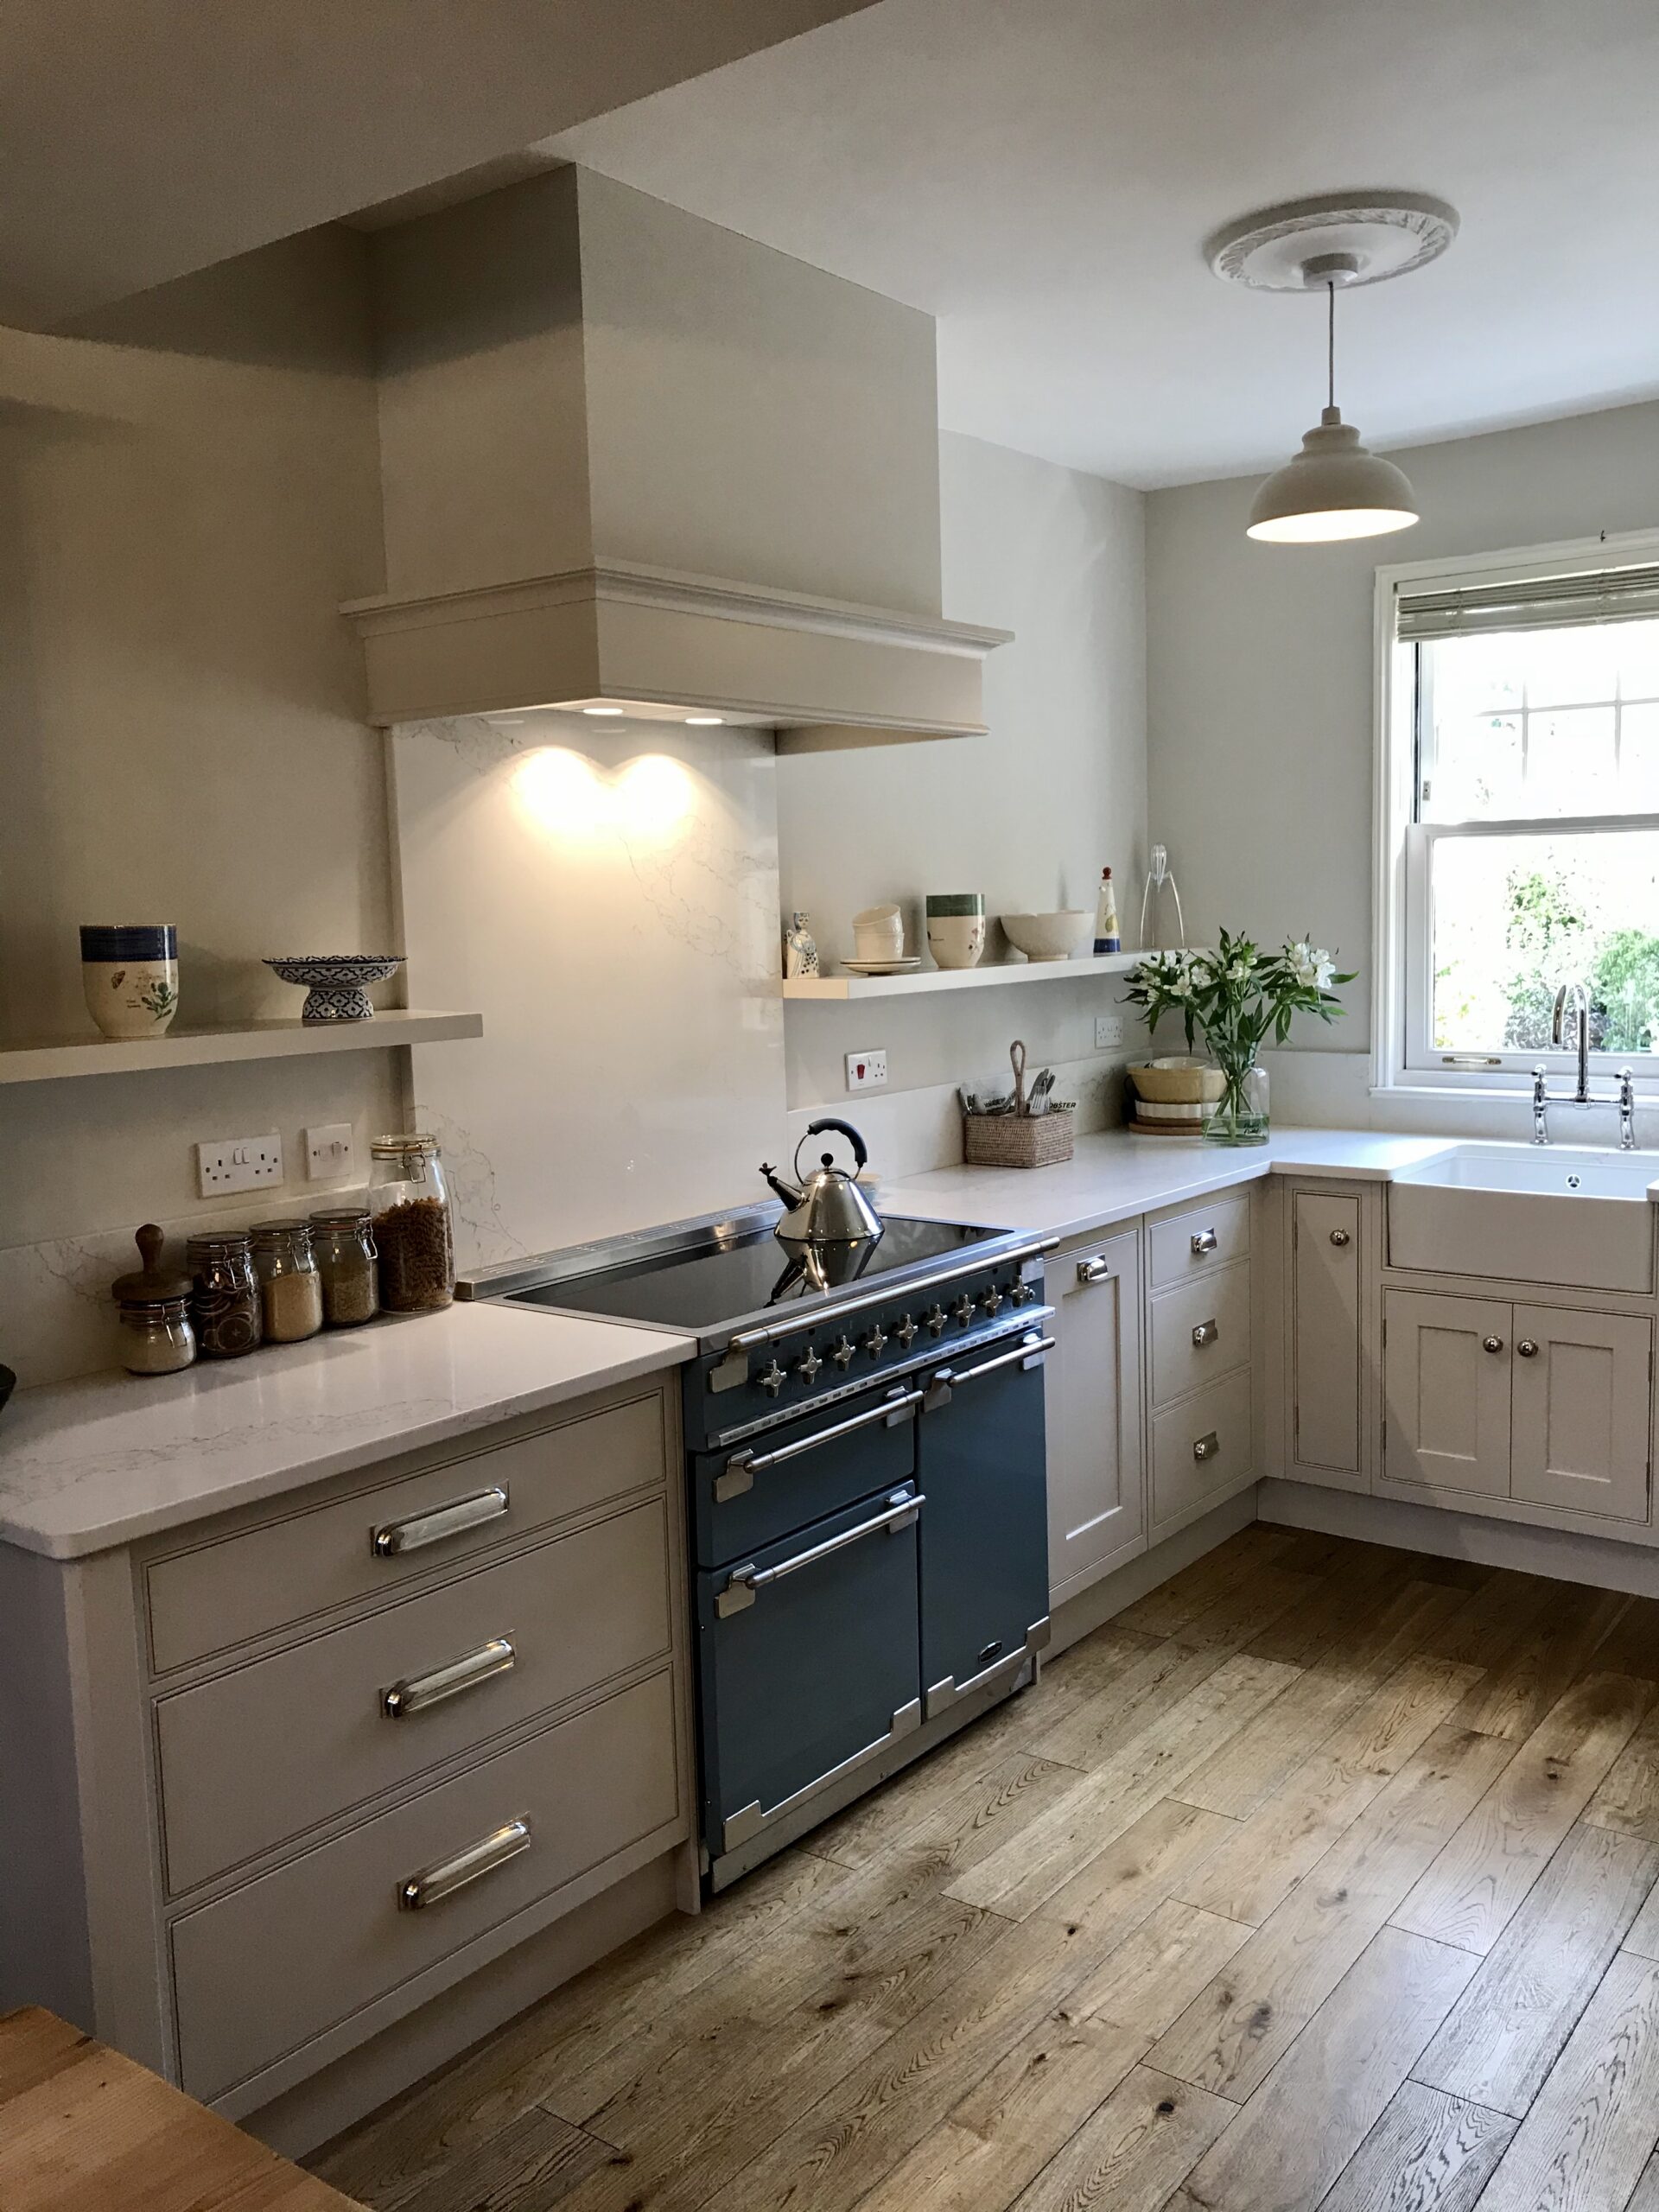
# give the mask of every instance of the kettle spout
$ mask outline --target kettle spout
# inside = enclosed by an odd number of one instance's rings
[[[804,1192],[798,1188],[791,1185],[779,1174],[769,1163],[762,1162],[759,1170],[774,1193],[787,1207],[795,1208],[803,1203]]]

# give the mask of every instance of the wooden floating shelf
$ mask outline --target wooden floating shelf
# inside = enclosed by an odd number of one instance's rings
[[[474,1013],[387,1009],[366,1022],[306,1023],[296,1019],[173,1029],[160,1037],[123,1041],[98,1037],[71,1041],[0,1047],[0,1084],[96,1076],[394,1047],[479,1037],[483,1030],[482,1016]]]
[[[1042,962],[1018,961],[963,969],[927,969],[883,976],[863,976],[844,974],[811,978],[788,978],[781,983],[784,999],[793,1001],[842,1001],[1035,982],[1125,976],[1138,965],[1144,956],[1140,951]]]

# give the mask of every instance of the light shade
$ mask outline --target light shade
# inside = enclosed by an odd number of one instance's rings
[[[1362,446],[1357,429],[1344,423],[1335,405],[1324,409],[1320,424],[1305,434],[1300,452],[1262,482],[1253,502],[1247,529],[1251,538],[1278,543],[1313,543],[1382,534],[1409,527],[1420,519],[1414,494],[1404,472]]]

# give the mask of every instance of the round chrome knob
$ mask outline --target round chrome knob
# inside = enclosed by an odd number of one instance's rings
[[[975,1305],[973,1299],[964,1292],[950,1308],[952,1314],[958,1323],[964,1326],[968,1325],[974,1315]]]
[[[809,1347],[804,1356],[798,1363],[795,1370],[799,1379],[810,1385],[824,1363],[814,1348]]]
[[[830,1348],[830,1357],[841,1370],[844,1370],[855,1357],[855,1349],[850,1339],[843,1333]]]
[[[925,1324],[930,1334],[937,1338],[943,1333],[946,1322],[946,1317],[941,1306],[935,1303],[924,1316]]]
[[[1332,1245],[1339,1249],[1347,1247],[1351,1241],[1351,1233],[1344,1229],[1338,1228],[1331,1230],[1329,1240]]]
[[[1496,1355],[1501,1352],[1504,1348],[1503,1338],[1494,1335],[1488,1335],[1483,1338],[1483,1348],[1488,1354]]]
[[[1531,1358],[1536,1356],[1539,1347],[1535,1341],[1529,1338],[1522,1338],[1518,1341],[1515,1349],[1522,1357]]]
[[[756,1379],[760,1388],[774,1399],[779,1394],[786,1379],[785,1372],[774,1357],[766,1369],[762,1371]]]
[[[862,1341],[862,1348],[871,1359],[879,1358],[889,1340],[877,1322]]]
[[[994,1287],[984,1294],[980,1302],[982,1309],[988,1316],[995,1317],[1004,1301],[1002,1294]]]
[[[897,1326],[894,1332],[902,1347],[907,1350],[919,1332],[918,1325],[907,1311],[903,1316]]]

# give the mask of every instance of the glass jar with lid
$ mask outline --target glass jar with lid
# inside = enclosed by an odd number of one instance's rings
[[[415,1133],[379,1136],[372,1143],[372,1173],[369,1194],[373,1237],[378,1250],[381,1303],[388,1313],[415,1313],[440,1309],[452,1303],[454,1281],[454,1245],[450,1204],[437,1141],[429,1134]]]
[[[120,1277],[111,1286],[120,1324],[120,1360],[129,1372],[140,1375],[168,1375],[193,1365],[197,1355],[197,1339],[188,1314],[192,1278],[164,1264],[162,1258],[164,1233],[158,1224],[147,1224],[138,1229],[135,1237],[142,1263],[140,1269]]]
[[[251,1231],[253,1256],[259,1281],[264,1340],[273,1344],[303,1341],[320,1332],[323,1320],[322,1286],[313,1247],[311,1230],[308,1223],[286,1220],[255,1224]]]
[[[332,1328],[359,1325],[375,1318],[379,1310],[378,1255],[368,1206],[360,1202],[318,1210],[310,1216],[314,1249],[321,1281],[324,1325]]]
[[[261,1294],[251,1256],[251,1238],[246,1230],[206,1232],[188,1239],[187,1259],[191,1275],[190,1313],[201,1356],[207,1358],[238,1357],[257,1349],[264,1339]]]

